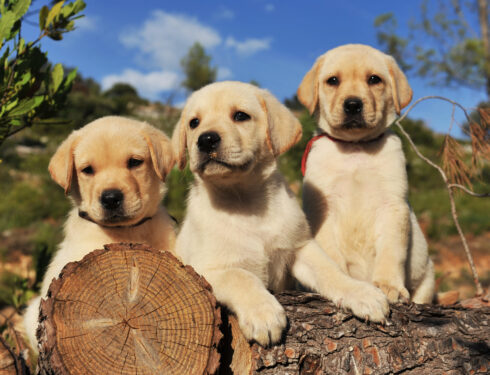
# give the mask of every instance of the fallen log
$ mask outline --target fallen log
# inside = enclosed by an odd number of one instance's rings
[[[490,370],[490,308],[470,309],[459,306],[444,307],[439,305],[393,305],[386,325],[363,322],[351,314],[340,310],[330,302],[326,301],[316,294],[297,292],[287,292],[276,296],[285,309],[288,317],[289,327],[283,343],[267,349],[255,344],[248,344],[239,330],[236,319],[230,317],[224,339],[231,335],[229,348],[221,353],[223,363],[227,363],[227,368],[220,368],[222,374],[232,373],[243,374],[408,374],[488,374]]]
[[[486,374],[490,368],[490,308],[467,309],[461,306],[393,305],[387,325],[363,322],[313,293],[288,292],[277,295],[288,316],[289,326],[282,342],[270,348],[248,343],[242,335],[234,316],[217,306],[208,284],[190,266],[184,266],[169,253],[152,250],[144,245],[107,245],[104,250],[94,251],[79,262],[70,263],[52,284],[47,299],[41,303],[41,322],[38,334],[41,344],[38,366],[40,374],[234,374]]]
[[[220,315],[208,283],[190,267],[185,267],[170,253],[153,250],[144,245],[114,244],[89,254],[80,261],[67,264],[58,278],[51,283],[47,299],[41,302],[40,323],[37,334],[40,344],[38,368],[40,374],[74,375],[101,374],[213,374],[219,363],[219,355],[216,348],[221,336],[219,331]]]

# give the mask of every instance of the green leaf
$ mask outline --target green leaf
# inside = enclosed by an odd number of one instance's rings
[[[62,64],[58,63],[54,67],[51,73],[51,79],[50,90],[52,94],[56,93],[59,87],[63,80],[64,71],[63,68]]]
[[[39,14],[39,26],[41,31],[43,31],[45,29],[46,25],[46,20],[49,13],[49,9],[47,6],[43,6],[40,11]]]
[[[36,96],[29,99],[22,100],[14,109],[9,112],[9,117],[15,117],[20,116],[26,114],[38,106],[44,101],[44,97],[42,96]]]
[[[76,0],[74,4],[74,8],[73,10],[74,14],[75,14],[85,9],[86,5],[84,1],[82,0]]]
[[[0,19],[0,41],[2,41],[9,37],[14,25],[17,20],[14,13],[12,11],[8,11],[4,13]]]
[[[19,0],[13,5],[12,10],[15,15],[16,19],[20,19],[23,15],[24,16],[28,9],[31,3],[31,0]]]
[[[52,24],[56,17],[60,14],[62,6],[63,6],[64,2],[65,1],[60,1],[53,6],[49,12],[49,13],[46,19],[46,25],[44,26],[48,27]]]

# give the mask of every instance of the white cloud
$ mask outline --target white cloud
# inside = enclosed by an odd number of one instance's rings
[[[79,31],[93,31],[97,30],[97,24],[96,17],[83,16],[82,18],[75,20],[75,28]]]
[[[265,10],[268,12],[273,12],[275,9],[275,5],[270,3],[265,5]]]
[[[233,75],[232,71],[228,68],[224,67],[219,67],[218,69],[217,76],[217,81],[224,80],[231,78]]]
[[[228,37],[225,43],[226,47],[233,48],[237,51],[237,53],[241,55],[248,56],[252,55],[260,51],[269,49],[273,38],[268,38],[258,39],[250,38],[240,42],[236,40],[232,37]]]
[[[174,69],[178,68],[181,59],[195,42],[198,42],[206,48],[211,48],[220,44],[222,40],[218,32],[212,28],[202,24],[195,18],[180,14],[172,14],[161,10],[157,10],[152,13],[151,17],[140,26],[127,30],[119,37],[124,46],[137,49],[142,53],[139,60],[148,62],[153,66],[157,66],[164,69]]]
[[[171,71],[156,71],[148,73],[144,73],[131,69],[127,69],[122,72],[124,73],[117,75],[117,74],[105,76],[102,80],[102,88],[105,90],[111,87],[116,83],[127,83],[135,87],[141,96],[151,99],[157,99],[159,93],[178,88],[180,83],[178,74]]]
[[[235,18],[235,14],[232,10],[225,8],[221,8],[215,15],[215,17],[219,19],[231,20]]]

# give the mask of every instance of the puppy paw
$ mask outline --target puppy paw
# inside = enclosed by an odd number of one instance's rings
[[[279,342],[283,332],[287,324],[287,320],[285,312],[283,308],[277,300],[270,294],[268,293],[260,298],[256,299],[256,303],[241,307],[236,309],[236,311],[240,327],[245,337],[250,341],[255,341],[264,347]]]
[[[399,302],[404,303],[408,303],[410,295],[407,289],[402,285],[397,285],[399,286],[394,285],[388,281],[384,280],[380,280],[378,281],[374,281],[374,285],[378,287],[386,296],[390,304],[391,303],[395,303]]]
[[[353,314],[362,319],[369,320],[375,322],[384,322],[386,316],[389,312],[389,307],[388,302],[384,294],[379,289],[368,283],[359,281],[356,281],[355,285],[344,295],[339,304],[343,307],[347,308],[352,311]]]

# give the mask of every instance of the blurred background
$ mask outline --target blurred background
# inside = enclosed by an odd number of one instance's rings
[[[50,179],[47,169],[50,157],[60,143],[72,131],[104,115],[123,115],[145,120],[161,129],[170,136],[186,97],[193,91],[210,82],[222,80],[241,80],[268,89],[289,107],[303,123],[303,140],[279,159],[280,167],[300,201],[301,193],[300,161],[305,146],[315,129],[315,121],[296,99],[295,92],[304,75],[319,56],[329,49],[345,43],[368,44],[393,55],[407,74],[417,99],[427,95],[441,95],[456,101],[468,110],[469,118],[446,102],[434,100],[424,101],[410,112],[403,125],[423,153],[440,164],[448,130],[460,145],[455,151],[467,168],[458,181],[469,181],[476,192],[490,192],[488,105],[490,93],[490,62],[488,1],[484,0],[376,1],[303,1],[245,0],[240,2],[220,1],[84,1],[67,2],[6,0],[1,2],[0,35],[2,42],[0,141],[0,330],[22,310],[26,303],[37,291],[46,266],[62,236],[62,224],[71,204],[62,189]],[[438,291],[458,290],[462,298],[474,295],[474,287],[461,243],[452,221],[446,188],[437,172],[418,159],[404,139],[410,187],[409,198],[429,242],[431,256],[436,265]],[[490,284],[490,200],[457,193],[456,202],[461,224],[467,236],[484,288]],[[185,198],[192,178],[188,170],[181,172],[174,169],[167,180],[168,194],[163,203],[180,222],[185,214]],[[478,130],[482,148],[480,161],[473,160],[475,138],[470,135],[471,126]]]

